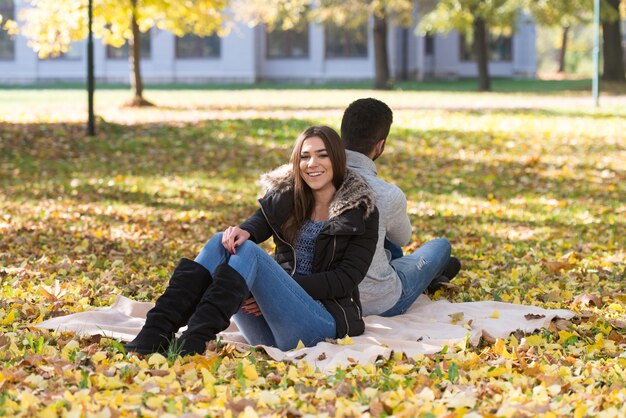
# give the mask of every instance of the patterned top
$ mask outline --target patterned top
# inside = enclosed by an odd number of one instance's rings
[[[314,249],[315,243],[318,236],[322,230],[328,223],[328,221],[317,221],[307,220],[301,227],[298,233],[295,245],[296,256],[297,260],[296,269],[296,275],[301,276],[307,276],[312,274]]]

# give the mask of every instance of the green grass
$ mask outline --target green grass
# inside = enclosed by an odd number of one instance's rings
[[[252,84],[234,83],[214,83],[210,84],[180,83],[146,84],[146,89],[151,90],[304,90],[359,90],[371,88],[371,82],[337,82],[315,83],[284,83],[265,81]],[[567,80],[533,80],[498,78],[493,78],[492,83],[493,92],[540,92],[589,91],[591,87],[591,80],[587,79]],[[436,81],[397,81],[392,90],[409,91],[423,91],[472,92],[477,90],[477,81],[473,79],[457,79],[459,80]],[[64,90],[85,89],[85,84],[79,83],[57,82],[59,83],[9,84],[0,84],[0,90]],[[128,84],[97,83],[97,89],[112,90],[125,90],[130,88]]]
[[[225,90],[148,90],[148,97],[160,105],[149,109],[119,108],[128,93],[122,90],[100,90],[97,95],[98,129],[96,137],[85,137],[85,94],[77,89],[17,89],[0,91],[0,415],[123,413],[131,415],[198,414],[220,415],[226,409],[236,415],[252,403],[259,414],[357,415],[462,416],[468,413],[502,416],[553,414],[559,416],[625,415],[626,283],[626,108],[624,96],[607,97],[597,110],[584,92],[536,93],[527,85],[527,92],[478,94],[472,92],[271,89]],[[40,331],[30,326],[43,319],[111,304],[117,294],[151,302],[161,293],[178,258],[194,256],[212,234],[244,219],[256,208],[258,175],[287,160],[294,138],[308,125],[322,123],[338,128],[343,108],[355,98],[377,96],[394,108],[394,123],[385,153],[379,161],[379,173],[405,190],[414,234],[406,252],[435,237],[447,237],[464,266],[453,286],[433,296],[454,301],[496,300],[572,310],[582,315],[571,324],[542,330],[528,342],[521,334],[495,343],[487,338],[478,347],[454,348],[432,356],[394,357],[365,366],[349,366],[328,377],[309,366],[273,362],[261,351],[238,353],[227,347],[192,359],[126,357],[116,341]],[[593,304],[582,303],[575,297],[589,293],[598,297]],[[476,394],[475,403],[468,407],[458,393]]]

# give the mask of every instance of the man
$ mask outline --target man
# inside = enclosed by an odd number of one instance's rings
[[[377,195],[376,204],[380,213],[378,242],[372,262],[366,277],[360,284],[359,289],[364,315],[394,316],[406,312],[419,295],[432,284],[429,290],[433,291],[443,282],[448,282],[459,272],[460,266],[458,259],[450,256],[451,247],[449,242],[442,238],[429,241],[410,255],[392,258],[393,251],[385,248],[386,241],[391,244],[386,246],[401,252],[400,247],[410,243],[412,228],[407,213],[407,202],[406,197],[400,188],[381,179],[377,175],[375,160],[383,153],[393,119],[393,112],[384,102],[371,98],[357,100],[349,105],[343,116],[341,126],[341,134],[346,150],[348,166],[364,177]]]

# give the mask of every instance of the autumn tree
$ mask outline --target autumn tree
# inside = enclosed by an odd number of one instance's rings
[[[491,83],[488,65],[489,59],[488,37],[491,31],[507,34],[511,32],[521,11],[520,2],[509,0],[440,0],[433,5],[433,0],[419,1],[422,15],[418,28],[420,32],[425,33],[433,32],[446,33],[455,30],[471,40],[478,69],[479,91],[491,91]]]
[[[561,37],[558,61],[558,72],[562,74],[565,70],[565,60],[570,30],[575,24],[589,23],[592,19],[593,10],[589,0],[565,0],[533,1],[528,1],[528,11],[539,25],[558,27],[561,28]]]
[[[143,84],[140,65],[140,33],[149,31],[153,27],[169,31],[179,36],[189,33],[205,36],[224,30],[225,15],[223,11],[229,0],[191,0],[182,2],[171,0],[93,0],[93,25],[94,35],[108,45],[120,47],[128,42],[129,50],[129,62],[131,73],[130,82],[133,95],[129,105],[150,105],[143,97]],[[71,42],[78,41],[86,38],[88,34],[87,19],[87,0],[26,0],[26,5],[19,17],[19,31],[28,38],[29,44],[38,54],[40,58],[55,56],[68,51]]]

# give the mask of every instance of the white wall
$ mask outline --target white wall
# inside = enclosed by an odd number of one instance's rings
[[[38,60],[37,56],[27,45],[27,41],[24,37],[18,36],[15,42],[15,51],[14,60],[0,60],[0,82],[12,82],[21,83],[33,81],[37,75],[37,68]]]
[[[309,82],[337,80],[368,80],[373,78],[374,74],[373,42],[370,29],[368,32],[368,56],[364,58],[360,57],[354,58],[325,58],[325,32],[323,26],[318,24],[309,24],[309,56],[304,58],[267,58],[267,52],[266,37],[262,27],[259,34],[261,41],[259,75],[260,79],[289,81],[298,80]]]
[[[174,81],[191,82],[195,81],[204,82],[209,81],[232,82],[255,82],[257,78],[256,49],[257,51],[256,29],[242,24],[236,26],[229,35],[221,39],[220,57],[201,59],[175,59],[174,36],[167,34],[172,40],[172,45],[169,49],[172,55],[167,62],[171,63],[170,78]]]
[[[536,33],[536,28],[533,21],[525,15],[519,18],[516,35],[513,39],[513,62],[512,75],[527,78],[534,78],[537,70]]]

